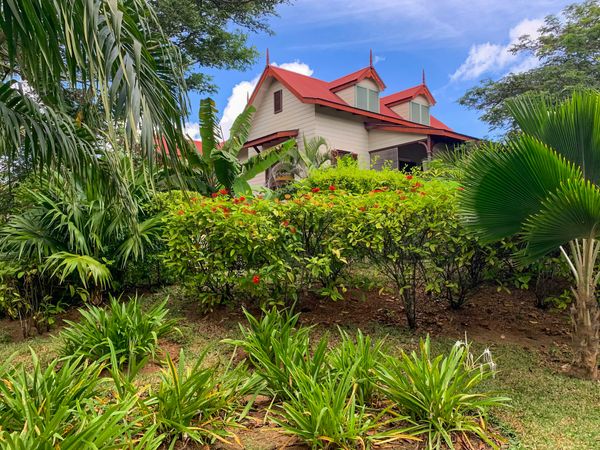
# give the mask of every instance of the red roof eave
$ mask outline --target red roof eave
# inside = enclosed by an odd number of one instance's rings
[[[372,124],[367,127],[385,131],[398,132],[412,134],[421,134],[439,136],[448,137],[464,141],[472,141],[477,140],[477,138],[447,130],[430,127],[421,128],[406,126],[395,126]]]
[[[287,138],[297,137],[300,130],[296,129],[297,130],[289,130],[272,133],[250,141],[248,141],[244,144],[244,148],[248,148],[265,144],[273,141],[278,139]]]

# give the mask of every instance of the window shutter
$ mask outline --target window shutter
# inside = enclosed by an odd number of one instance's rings
[[[360,86],[356,86],[356,107],[358,108],[367,110],[368,108],[368,90],[365,88]]]
[[[274,92],[274,114],[278,113],[282,111],[282,90],[279,90]]]
[[[379,95],[377,91],[369,89],[368,91],[369,97],[369,110],[375,112],[379,113]]]

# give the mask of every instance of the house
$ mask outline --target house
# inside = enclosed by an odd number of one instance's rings
[[[430,112],[436,102],[426,84],[424,75],[421,84],[399,92],[385,94],[385,84],[373,66],[372,55],[369,66],[329,82],[286,70],[270,64],[267,56],[267,64],[248,102],[256,108],[248,139],[240,157],[245,158],[291,138],[298,138],[298,144],[302,147],[302,138],[324,137],[336,156],[351,155],[356,158],[361,166],[379,169],[385,164],[395,168],[403,168],[418,165],[441,149],[475,139],[469,136],[456,132],[434,117]],[[263,174],[254,180],[254,184],[264,184],[268,176]]]

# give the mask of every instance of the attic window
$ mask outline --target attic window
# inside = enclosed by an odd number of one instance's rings
[[[357,108],[367,110],[378,113],[379,111],[379,92],[377,91],[360,86],[356,86],[356,100],[355,104]]]
[[[276,114],[282,111],[282,90],[279,90],[275,91],[273,95],[274,95],[273,100],[274,98],[274,114]]]
[[[425,105],[415,102],[410,102],[410,120],[424,125],[430,125],[430,119],[429,106]]]

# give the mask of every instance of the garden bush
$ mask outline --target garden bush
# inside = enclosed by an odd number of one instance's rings
[[[502,406],[507,404],[510,399],[479,390],[482,382],[495,374],[495,367],[488,349],[476,360],[472,355],[470,345],[465,342],[458,342],[453,346],[448,355],[432,356],[429,335],[425,340],[421,340],[419,353],[413,352],[409,355],[403,352],[399,359],[390,357],[379,372],[381,388],[385,396],[397,405],[401,413],[406,414],[423,429],[419,432],[427,435],[428,449],[439,449],[444,444],[453,449],[452,434],[475,435],[496,449],[495,434],[488,429],[485,418],[487,411],[492,407]]]
[[[168,267],[191,284],[205,309],[210,309],[213,305],[230,302],[235,298],[254,297],[265,301],[271,298],[286,298],[293,295],[294,278],[290,258],[297,254],[297,242],[291,230],[275,220],[271,210],[274,206],[272,201],[241,197],[231,198],[224,192],[215,198],[208,199],[191,196],[174,195],[168,203],[169,212],[165,219],[165,239],[167,246],[165,261]]]
[[[116,360],[118,367],[125,365],[131,362],[137,363],[147,357],[155,357],[158,347],[158,340],[174,332],[175,321],[166,318],[168,311],[165,307],[167,300],[146,311],[142,309],[141,305],[137,297],[131,299],[127,302],[121,303],[119,299],[112,297],[108,309],[93,306],[79,310],[82,317],[79,322],[66,321],[69,326],[60,333],[63,343],[62,354],[67,355],[80,355],[89,360],[98,361],[107,359]]]

